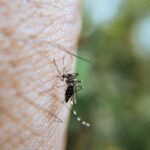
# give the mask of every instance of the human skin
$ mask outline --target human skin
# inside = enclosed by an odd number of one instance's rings
[[[67,128],[69,111],[64,102],[64,97],[65,87],[56,88],[58,86],[64,84],[57,76],[58,72],[53,60],[56,61],[58,69],[62,72],[64,66],[68,71],[73,71],[74,63],[74,57],[64,51],[58,44],[62,45],[67,50],[73,53],[76,52],[72,50],[77,48],[76,47],[80,31],[80,4],[79,0],[47,0],[43,1],[37,0],[17,0],[13,1],[9,0],[0,0],[0,150],[19,149],[23,150],[25,149],[32,150],[36,149],[61,150],[65,149],[66,137],[66,130]],[[65,61],[63,65],[63,57]]]

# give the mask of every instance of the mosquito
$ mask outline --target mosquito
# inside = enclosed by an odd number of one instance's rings
[[[62,80],[60,81],[65,81],[66,84],[61,86],[59,86],[57,87],[67,86],[67,88],[65,92],[65,101],[67,104],[69,100],[70,100],[72,107],[74,103],[75,104],[76,104],[77,92],[81,90],[82,89],[84,88],[80,85],[77,84],[82,82],[82,80],[78,80],[77,77],[80,74],[76,73],[67,73],[66,69],[65,68],[64,66],[63,69],[63,74],[61,74],[61,73],[57,66],[55,59],[53,59],[54,64],[57,70],[59,75],[56,77],[58,77]],[[79,117],[78,116],[76,111],[72,109],[73,110],[71,110],[73,114],[77,117],[77,121],[82,122],[80,123],[88,127],[90,126],[90,124],[84,121]],[[64,63],[64,57],[63,59],[63,65]]]
[[[76,103],[76,98],[77,92],[81,90],[82,89],[84,88],[80,85],[77,84],[82,82],[82,80],[78,80],[77,77],[79,74],[77,73],[67,73],[66,69],[65,68],[64,66],[63,70],[63,74],[61,74],[57,66],[55,59],[53,61],[55,66],[57,70],[59,75],[56,77],[58,77],[62,80],[60,81],[65,81],[66,84],[65,85],[61,85],[63,86],[67,86],[67,88],[65,94],[65,100],[66,104],[69,100],[72,100],[72,103]],[[64,59],[63,57],[63,61],[64,63]],[[58,86],[58,87],[62,87],[60,86]]]

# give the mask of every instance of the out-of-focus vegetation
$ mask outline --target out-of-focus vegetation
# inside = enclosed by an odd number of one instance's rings
[[[94,22],[94,20],[91,15],[92,12],[84,10],[91,10],[84,7],[83,14],[83,30],[79,44],[79,55],[89,59],[95,64],[91,65],[78,59],[77,70],[80,74],[80,79],[84,80],[83,85],[85,89],[78,93],[77,105],[75,107],[83,119],[87,120],[91,123],[91,127],[87,128],[81,125],[75,120],[74,116],[72,116],[69,128],[68,142],[67,149],[70,150],[150,150],[150,38],[147,39],[150,35],[150,20],[144,22],[149,23],[141,28],[142,23],[146,18],[150,18],[150,0],[121,0],[117,11],[115,15],[108,19],[101,21]],[[97,0],[100,6],[103,0]],[[89,7],[88,2],[91,3],[91,1],[87,1],[86,5]],[[107,1],[112,1],[112,8],[114,0],[105,0]],[[102,14],[97,14],[97,19]],[[97,5],[92,5],[91,7],[95,7]],[[92,1],[96,4],[96,0]],[[93,8],[92,11],[97,9]],[[110,8],[109,11],[113,11]],[[99,13],[99,11],[95,12]]]

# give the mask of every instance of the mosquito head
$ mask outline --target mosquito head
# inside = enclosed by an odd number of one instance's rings
[[[66,77],[66,79],[70,79],[74,78],[72,74],[63,74],[61,77],[65,79]]]

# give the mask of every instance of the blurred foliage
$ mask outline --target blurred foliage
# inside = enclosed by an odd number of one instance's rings
[[[75,108],[83,118],[91,123],[91,128],[86,128],[77,122],[72,114],[69,130],[67,150],[150,150],[150,55],[145,58],[140,56],[133,44],[131,38],[132,31],[137,21],[145,16],[150,15],[150,0],[128,0],[123,2],[118,14],[111,21],[102,26],[95,26],[93,27],[90,19],[87,14],[83,13],[83,29],[79,45],[79,55],[89,59],[95,64],[91,65],[78,59],[77,70],[80,74],[80,79],[83,79],[84,90],[78,93],[77,104]],[[85,33],[92,28],[91,32],[87,36]]]

